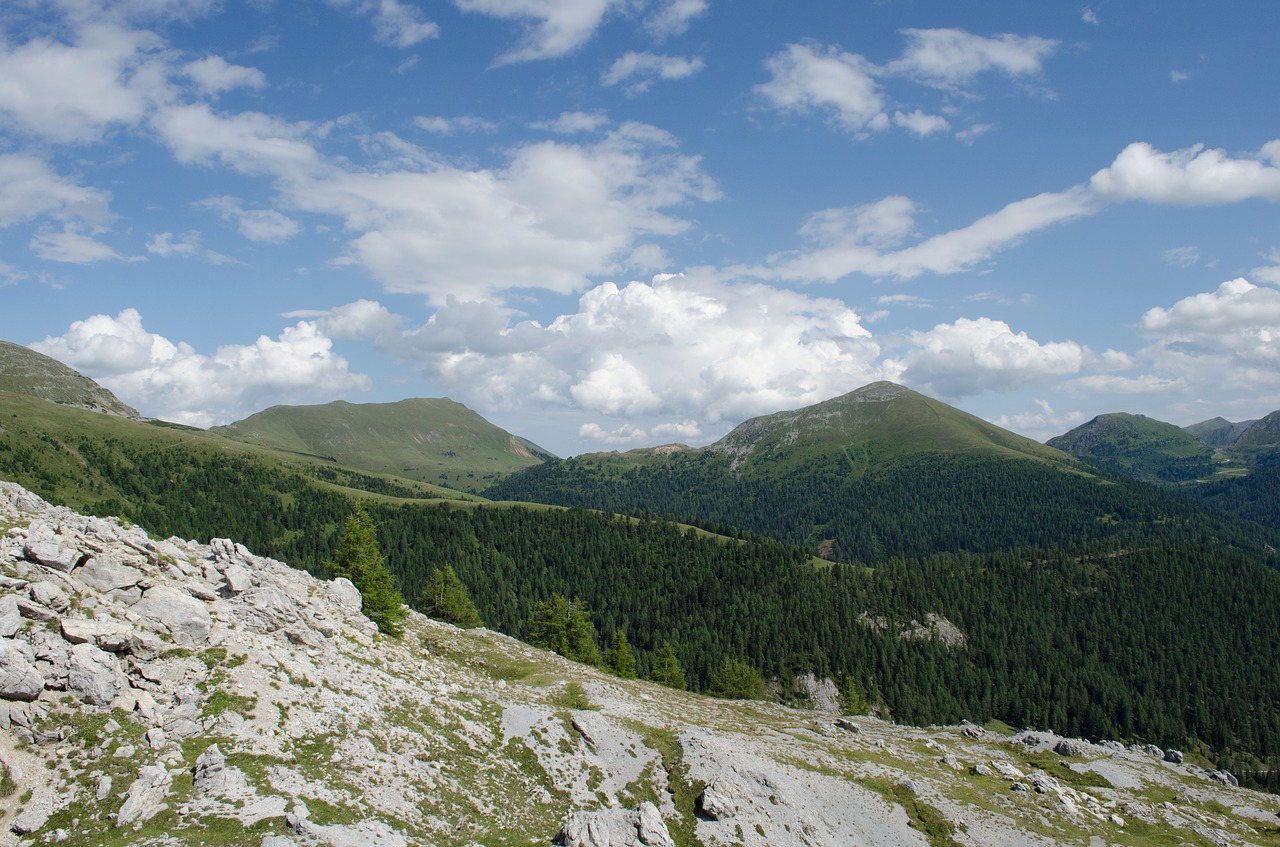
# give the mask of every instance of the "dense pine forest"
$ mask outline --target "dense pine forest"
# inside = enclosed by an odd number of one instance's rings
[[[486,625],[524,638],[536,604],[554,595],[577,598],[590,615],[602,647],[621,632],[634,651],[638,673],[650,676],[662,647],[670,643],[692,689],[706,690],[725,659],[744,660],[774,682],[774,696],[794,700],[793,676],[808,671],[834,678],[885,715],[910,724],[995,719],[1072,734],[1182,746],[1239,769],[1280,763],[1280,680],[1272,665],[1280,650],[1280,572],[1261,563],[1255,529],[1215,518],[1191,504],[1145,488],[1128,498],[1104,498],[1118,483],[1088,482],[1096,500],[1044,491],[1042,496],[1085,541],[1056,543],[1060,530],[1015,520],[1013,533],[985,510],[1012,510],[1029,484],[1015,471],[995,485],[981,462],[950,474],[921,460],[910,468],[918,480],[943,479],[956,490],[955,503],[929,505],[927,484],[905,485],[906,476],[868,479],[855,493],[822,492],[811,505],[857,495],[866,536],[842,535],[843,564],[814,560],[810,548],[758,536],[725,538],[648,517],[621,517],[587,510],[413,500],[414,485],[320,465],[305,473],[233,451],[180,449],[177,441],[104,436],[93,432],[24,433],[12,422],[0,442],[0,475],[83,510],[122,516],[161,536],[232,536],[257,551],[327,575],[341,527],[359,495],[375,523],[380,547],[409,602],[416,602],[437,569],[449,564],[467,587]],[[744,502],[711,516],[707,523],[757,514],[756,533],[794,523],[794,537],[808,541],[807,514],[765,522],[771,506],[738,493]],[[931,612],[958,626],[966,640],[950,646],[919,626]],[[870,549],[870,569],[848,549]],[[680,489],[701,497],[692,475]],[[921,528],[933,516],[932,535]]]

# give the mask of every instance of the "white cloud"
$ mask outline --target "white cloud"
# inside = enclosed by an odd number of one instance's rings
[[[710,6],[709,0],[668,0],[661,4],[658,10],[645,20],[645,27],[658,38],[664,38],[679,35],[685,32],[693,19],[705,15]]]
[[[1191,74],[1187,71],[1175,70],[1171,70],[1169,73],[1170,83],[1176,85],[1190,78]]]
[[[146,415],[199,426],[225,423],[264,407],[267,403],[290,403],[332,398],[335,393],[369,388],[369,378],[349,372],[347,361],[332,352],[332,341],[305,320],[285,329],[276,340],[261,336],[251,345],[224,345],[211,356],[199,354],[188,343],[176,343],[144,329],[139,312],[128,308],[114,317],[99,314],[72,324],[62,336],[50,337],[32,347],[93,377]]]
[[[860,55],[838,51],[837,47],[824,49],[805,44],[788,44],[786,49],[769,58],[765,63],[773,77],[769,82],[756,86],[756,90],[779,109],[803,113],[813,111],[832,114],[845,129],[856,134],[884,130],[890,125],[879,86],[874,77],[875,67]]]
[[[920,137],[926,137],[941,132],[946,132],[950,130],[950,124],[943,116],[926,114],[918,109],[910,113],[895,111],[893,118],[894,125],[905,129]]]
[[[1198,249],[1192,246],[1182,246],[1168,249],[1162,252],[1162,258],[1166,263],[1184,268],[1193,266],[1199,262],[1200,256]]]
[[[898,245],[915,232],[914,216],[917,210],[915,204],[908,198],[898,195],[893,195],[870,204],[822,210],[811,215],[800,229],[800,234],[819,246],[854,245],[869,245],[876,248],[887,249]]]
[[[882,252],[874,242],[861,243],[857,240],[848,240],[807,252],[779,254],[770,258],[770,267],[751,271],[761,275],[794,280],[835,280],[854,272],[910,279],[925,273],[950,274],[968,269],[1035,232],[1055,224],[1094,213],[1099,205],[1084,189],[1077,188],[1066,192],[1042,194],[1015,202],[964,227],[931,237],[917,244],[894,251]]]
[[[1095,173],[1090,182],[1092,190],[1106,199],[1115,201],[1138,200],[1160,204],[1185,205],[1209,205],[1239,202],[1249,199],[1280,200],[1280,169],[1277,165],[1277,142],[1271,142],[1252,158],[1232,158],[1221,149],[1207,149],[1201,144],[1168,153],[1159,151],[1147,142],[1136,142],[1126,147],[1110,166]]]
[[[519,45],[496,59],[498,65],[564,56],[578,49],[592,37],[609,11],[623,5],[622,0],[454,0],[459,9],[465,12],[474,12],[505,20],[515,20],[524,23],[525,30]]]
[[[636,77],[643,77],[626,87],[629,94],[638,94],[648,90],[655,78],[670,80],[686,78],[700,72],[705,66],[703,59],[696,57],[691,59],[683,57],[662,55],[645,52],[628,52],[614,62],[600,80],[605,87],[613,86]]]
[[[81,27],[70,44],[39,37],[18,45],[0,42],[0,115],[4,115],[13,130],[38,136],[54,142],[89,142],[99,139],[110,127],[136,125],[152,106],[171,97],[159,37],[145,31],[132,31],[107,23],[89,23]]]
[[[60,231],[44,229],[32,236],[28,246],[41,258],[48,261],[76,264],[92,264],[100,261],[113,260],[137,261],[140,257],[126,257],[119,254],[111,247],[69,226]]]
[[[230,64],[220,56],[209,56],[202,59],[191,62],[183,66],[183,72],[195,82],[207,94],[216,95],[224,91],[242,87],[257,89],[265,87],[267,83],[265,75],[260,70],[244,66]]]
[[[208,198],[195,204],[198,208],[203,208],[217,213],[221,219],[235,222],[240,233],[249,240],[264,243],[281,243],[300,233],[302,228],[298,222],[277,211],[269,209],[245,209],[237,198],[226,196]]]
[[[1100,24],[1100,20],[1095,10],[1089,7],[1085,7],[1082,12],[1081,16],[1082,22],[1096,26]]]
[[[580,426],[578,432],[579,437],[608,444],[624,444],[635,443],[649,437],[647,432],[629,423],[624,424],[612,430],[606,430],[597,423],[591,422]]]
[[[153,117],[154,126],[177,160],[183,164],[213,164],[217,162],[246,174],[261,175],[302,175],[321,168],[326,162],[309,140],[317,128],[307,123],[294,124],[259,112],[243,112],[227,116],[217,114],[205,104],[188,104],[163,108]]]
[[[902,73],[929,85],[950,88],[966,85],[984,71],[997,71],[1012,77],[1036,75],[1041,72],[1044,61],[1056,50],[1058,42],[1040,37],[1003,34],[993,37],[978,36],[962,30],[944,29],[907,29],[902,32],[909,42],[903,55],[887,67],[890,72]]]
[[[1280,249],[1271,249],[1263,254],[1263,258],[1269,263],[1253,269],[1249,274],[1254,278],[1266,283],[1274,285],[1280,285]]]
[[[495,132],[499,124],[490,120],[474,116],[462,116],[449,118],[437,116],[419,116],[414,118],[414,124],[425,131],[442,135],[449,135],[457,133]]]
[[[110,197],[108,193],[79,185],[73,181],[55,173],[43,159],[26,153],[0,153],[0,228],[47,215],[59,220],[79,219],[87,223],[101,226],[110,223],[113,217],[108,208]]]
[[[603,128],[609,124],[609,120],[606,114],[602,112],[566,112],[551,121],[541,122],[533,125],[534,128],[545,129],[563,135],[569,135],[581,133],[593,133]]]
[[[438,37],[440,30],[438,24],[423,19],[421,11],[416,5],[402,3],[397,0],[326,0],[333,6],[350,8],[358,14],[367,14],[371,16],[376,40],[380,43],[405,49],[425,40]]]
[[[952,323],[939,324],[927,332],[911,332],[908,350],[901,358],[885,362],[886,367],[899,369],[905,383],[945,398],[958,398],[989,391],[1008,391],[1052,377],[1078,373],[1085,364],[1087,352],[1081,345],[1070,341],[1041,344],[1022,332],[1015,333],[1005,322],[987,318],[969,319],[962,318]]]
[[[1043,442],[1055,436],[1068,431],[1086,420],[1085,414],[1080,411],[1057,412],[1047,400],[1037,399],[1033,404],[1035,408],[1011,415],[1000,415],[991,422],[999,426]]]
[[[189,257],[198,253],[200,244],[199,232],[189,231],[176,236],[171,231],[154,234],[145,247],[149,253],[163,257]]]
[[[531,407],[573,409],[593,415],[657,419],[652,426],[633,419],[627,422],[662,437],[697,437],[700,423],[733,420],[821,401],[885,376],[875,363],[880,350],[853,310],[835,300],[814,298],[760,284],[661,276],[649,283],[603,284],[583,293],[576,312],[562,314],[547,326],[530,321],[515,322],[512,312],[494,304],[453,300],[437,309],[428,324],[391,334],[389,315],[375,304],[364,304],[350,314],[314,318],[320,327],[362,327],[376,348],[414,362],[451,397],[485,411]]]

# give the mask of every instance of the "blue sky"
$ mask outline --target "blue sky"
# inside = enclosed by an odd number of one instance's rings
[[[270,405],[448,396],[561,455],[672,442],[707,444],[747,417],[822,401],[878,379],[894,380],[1040,440],[1104,413],[1127,410],[1183,425],[1218,415],[1242,421],[1280,408],[1280,63],[1274,45],[1280,14],[1273,0],[1056,3],[1003,2],[727,3],[722,0],[98,0],[9,0],[0,14],[0,337],[35,347],[95,378],[147,415],[204,426],[236,420]]]

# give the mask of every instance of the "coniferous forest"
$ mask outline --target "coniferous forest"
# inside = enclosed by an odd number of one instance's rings
[[[25,431],[11,421],[0,444],[0,475],[82,510],[123,516],[160,536],[230,536],[261,553],[328,575],[355,498],[363,502],[376,530],[379,549],[403,596],[414,602],[448,564],[470,594],[485,626],[527,638],[537,604],[555,596],[574,599],[589,613],[603,653],[621,631],[641,676],[652,676],[659,655],[669,644],[691,689],[708,690],[725,663],[744,662],[773,683],[772,696],[795,701],[794,676],[807,672],[832,677],[886,716],[908,724],[998,720],[1086,737],[1152,742],[1199,752],[1240,772],[1280,763],[1280,680],[1273,663],[1280,650],[1280,576],[1264,552],[1271,530],[1225,517],[1180,496],[1115,480],[1067,495],[1078,482],[1068,475],[970,462],[955,470],[918,460],[911,478],[886,474],[835,491],[819,491],[794,513],[739,489],[740,502],[701,519],[706,527],[741,521],[749,531],[719,535],[642,514],[638,503],[609,504],[637,514],[622,516],[582,509],[415,500],[412,486],[320,465],[306,471],[233,450],[179,449],[177,440],[110,437],[72,427],[60,433]],[[956,626],[963,637],[948,644],[928,627],[933,615]],[[832,538],[835,562],[815,558],[813,541]],[[725,504],[727,491],[702,492],[691,482],[675,488]],[[1030,484],[1047,510],[1026,509]],[[859,508],[822,512],[821,505],[853,501]],[[1003,508],[1007,521],[982,516]]]

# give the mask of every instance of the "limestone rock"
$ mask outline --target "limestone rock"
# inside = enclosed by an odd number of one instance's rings
[[[362,595],[350,580],[343,577],[338,577],[328,584],[327,590],[328,596],[340,605],[353,611],[360,611],[362,607]]]
[[[139,601],[131,607],[131,612],[157,621],[172,634],[178,644],[184,646],[199,646],[207,643],[212,623],[206,604],[188,594],[166,585],[157,585],[146,590]]]
[[[17,597],[13,595],[6,595],[0,598],[0,637],[7,638],[12,638],[22,626],[22,617],[19,610]]]
[[[44,538],[29,538],[24,547],[24,553],[27,559],[52,569],[69,573],[82,558],[83,554],[75,547],[67,544],[59,537],[46,537]]]
[[[1078,757],[1082,755],[1081,747],[1077,743],[1064,739],[1060,739],[1054,746],[1053,751],[1060,756],[1074,757]]]
[[[116,590],[132,588],[144,579],[145,575],[138,569],[124,564],[115,557],[106,554],[93,557],[76,571],[76,576],[87,585],[104,593]]]
[[[91,644],[81,643],[72,647],[67,683],[67,689],[78,696],[83,702],[97,706],[107,706],[112,703],[125,685],[119,662],[115,656]]]
[[[574,813],[551,842],[562,847],[676,847],[656,806],[646,801],[637,810],[611,809]]]
[[[28,593],[31,600],[55,612],[62,613],[67,611],[70,606],[70,599],[60,586],[48,581],[39,581],[28,586]]]
[[[45,679],[33,666],[34,656],[29,645],[6,638],[0,640],[0,698],[8,700],[30,701],[38,698],[45,686]]]
[[[63,637],[72,644],[92,644],[104,650],[112,652],[120,652],[128,648],[132,633],[132,628],[124,624],[108,620],[82,620],[64,619],[61,623]]]
[[[713,820],[723,820],[732,818],[742,810],[753,806],[752,795],[738,778],[733,773],[721,773],[707,785],[698,799],[698,810]]]
[[[252,586],[251,572],[245,567],[238,565],[232,565],[227,567],[223,573],[227,593],[234,596],[249,590]]]
[[[1184,759],[1183,753],[1175,749],[1167,749],[1163,755],[1163,761],[1175,764],[1182,764]]]
[[[126,800],[117,814],[116,825],[122,827],[144,822],[168,808],[164,801],[172,782],[172,776],[162,765],[143,766],[128,792]]]
[[[855,734],[861,733],[861,729],[859,725],[850,719],[841,717],[835,720],[834,724],[836,727]]]

